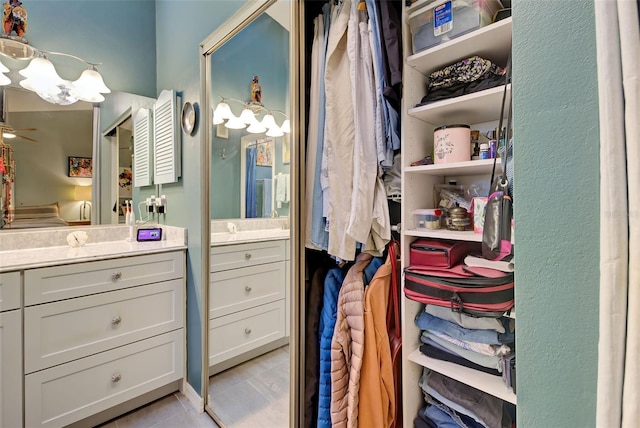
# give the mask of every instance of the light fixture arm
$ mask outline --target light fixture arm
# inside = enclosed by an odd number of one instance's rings
[[[84,63],[90,66],[95,69],[96,66],[102,65],[102,63],[93,63],[75,55],[66,53],[51,51],[47,51],[39,49],[36,49],[37,52],[47,55],[53,55],[64,56],[69,57]]]

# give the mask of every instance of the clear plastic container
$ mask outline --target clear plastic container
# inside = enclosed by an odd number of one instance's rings
[[[414,225],[416,229],[439,229],[443,226],[441,224],[442,214],[442,210],[438,209],[413,209],[414,221]]]
[[[407,19],[412,37],[412,49],[414,54],[443,42],[492,23],[494,14],[502,6],[498,0],[439,0],[428,3],[412,12]]]

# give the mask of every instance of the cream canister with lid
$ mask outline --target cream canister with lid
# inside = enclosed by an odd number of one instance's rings
[[[470,149],[471,133],[470,126],[465,124],[452,124],[440,126],[434,130],[434,163],[437,164],[459,162],[470,161]]]

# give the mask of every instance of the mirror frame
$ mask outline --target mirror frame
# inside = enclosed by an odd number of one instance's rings
[[[213,130],[211,88],[210,83],[211,69],[209,55],[237,34],[278,0],[258,0],[245,3],[242,7],[200,43],[200,103],[203,107],[203,126],[200,139],[201,195],[201,204],[206,215],[201,216],[202,243],[201,260],[201,290],[202,301],[200,317],[203,325],[201,330],[202,358],[201,396],[204,400],[204,409],[219,426],[225,426],[210,406],[209,385],[209,328],[208,311],[210,276],[211,215],[210,210],[212,136]],[[292,259],[290,265],[290,326],[289,347],[290,351],[289,412],[289,422],[295,426],[303,418],[300,411],[301,397],[301,390],[299,378],[301,363],[299,322],[300,318],[300,284],[302,260],[300,254],[301,231],[299,225],[302,200],[299,196],[300,192],[301,163],[299,163],[300,125],[300,74],[296,66],[300,66],[301,53],[300,42],[300,26],[301,6],[297,0],[288,0],[290,11],[289,53],[290,57],[289,98],[291,124],[290,143],[291,204],[289,213],[290,235],[289,240]]]

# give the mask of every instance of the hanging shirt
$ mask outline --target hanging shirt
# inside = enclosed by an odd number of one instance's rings
[[[318,152],[322,153],[322,141],[319,137],[320,82],[321,66],[324,70],[325,45],[324,24],[324,16],[320,15],[314,19],[314,38],[312,43],[311,64],[309,119],[307,139],[306,168],[306,200],[305,246],[314,249],[323,249],[314,238],[313,227],[315,223],[313,214],[318,214],[322,222],[321,201],[322,194],[320,188],[316,189],[316,178],[319,183],[320,169],[315,167],[318,159]],[[324,110],[324,102],[321,106]],[[319,226],[324,229],[323,225]]]
[[[349,221],[354,171],[353,160],[355,133],[353,124],[354,118],[350,76],[350,62],[347,54],[348,44],[355,42],[347,34],[351,4],[351,0],[344,0],[336,8],[338,12],[335,21],[332,21],[329,36],[325,74],[326,106],[325,146],[327,154],[327,167],[329,191],[327,218],[329,232],[328,253],[344,260],[353,260],[355,256],[356,240],[345,232]]]
[[[350,62],[350,72],[354,113],[354,123],[355,135],[353,159],[354,169],[353,185],[349,220],[346,232],[358,242],[366,243],[371,229],[374,195],[377,173],[377,159],[375,143],[375,130],[372,124],[374,120],[375,106],[375,88],[373,76],[373,67],[369,41],[369,28],[366,16],[366,6],[364,11],[360,10],[364,3],[353,2],[351,8],[348,36],[354,42],[348,44],[348,54]]]

